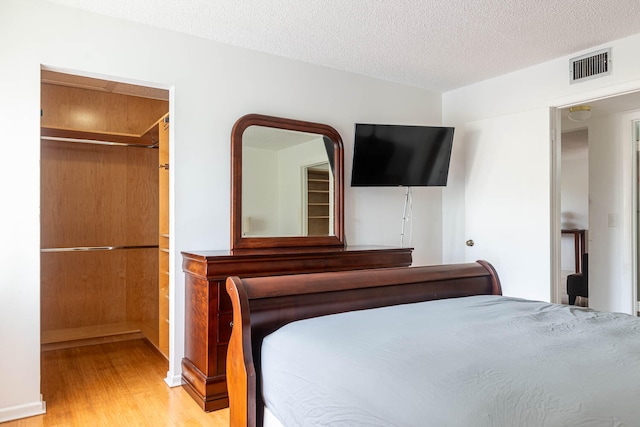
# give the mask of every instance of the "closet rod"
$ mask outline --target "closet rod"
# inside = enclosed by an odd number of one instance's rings
[[[61,137],[45,136],[41,136],[42,141],[43,140],[58,141],[65,142],[80,143],[102,145],[117,146],[135,147],[142,148],[159,148],[157,144],[149,145],[126,143],[117,142],[109,141],[105,141],[88,139],[84,139]]]
[[[139,245],[135,246],[106,246],[84,247],[68,247],[46,248],[42,248],[40,252],[63,252],[86,251],[107,251],[123,249],[144,249],[159,248],[159,245]]]

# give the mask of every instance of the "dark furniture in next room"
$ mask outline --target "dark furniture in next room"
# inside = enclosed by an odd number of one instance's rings
[[[567,287],[568,301],[570,305],[575,305],[576,299],[579,296],[586,298],[588,298],[588,253],[584,253],[582,256],[582,271],[574,274],[567,275]]]

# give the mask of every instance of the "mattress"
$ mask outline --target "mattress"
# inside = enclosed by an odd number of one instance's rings
[[[262,350],[262,391],[266,407],[284,426],[461,426],[640,426],[640,320],[632,316],[498,296],[473,296],[365,310],[303,320],[286,325],[265,338]]]

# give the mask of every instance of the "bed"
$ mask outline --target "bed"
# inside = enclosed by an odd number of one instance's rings
[[[636,400],[640,393],[640,320],[630,316],[501,296],[499,276],[488,262],[480,261],[476,263],[243,279],[229,277],[226,288],[232,299],[234,324],[227,359],[231,426],[262,426],[266,419],[285,426],[301,425],[540,426],[576,425],[601,426],[639,425],[640,413]]]

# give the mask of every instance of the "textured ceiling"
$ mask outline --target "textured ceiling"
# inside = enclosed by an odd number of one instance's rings
[[[173,30],[306,62],[442,92],[586,49],[640,32],[640,0],[630,0],[178,0],[48,0],[56,3]]]

